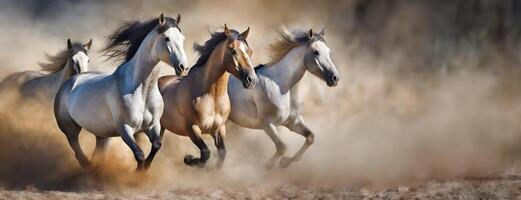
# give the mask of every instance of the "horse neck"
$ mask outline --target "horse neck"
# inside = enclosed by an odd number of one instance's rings
[[[73,63],[71,58],[69,58],[63,67],[59,70],[53,73],[48,76],[49,77],[51,81],[50,84],[52,85],[51,87],[58,89],[62,84],[64,82],[68,79],[73,75],[73,72],[72,67]]]
[[[151,88],[147,86],[157,84],[157,80],[159,75],[159,69],[155,67],[158,64],[159,60],[157,56],[153,55],[153,43],[154,39],[157,35],[156,31],[151,31],[145,38],[140,45],[136,53],[129,61],[124,63],[116,70],[115,75],[121,77],[121,80],[123,80],[123,84],[130,87],[129,89],[134,90],[140,86],[144,86],[144,88]]]
[[[304,57],[306,49],[305,45],[301,45],[294,48],[287,53],[277,62],[273,64],[265,69],[265,73],[276,82],[283,93],[286,93],[294,87],[303,77],[306,71],[304,64]]]
[[[227,88],[229,77],[229,73],[226,72],[223,59],[225,51],[224,52],[223,43],[220,43],[211,54],[204,66],[197,70],[198,74],[196,78],[199,83],[198,85],[201,93],[211,93],[215,97],[220,96],[227,95]]]

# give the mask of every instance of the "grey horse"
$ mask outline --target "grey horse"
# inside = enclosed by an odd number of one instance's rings
[[[229,95],[232,107],[229,119],[240,126],[255,129],[263,129],[275,144],[277,150],[268,163],[268,167],[272,166],[279,158],[285,154],[286,146],[278,136],[276,126],[284,126],[296,133],[306,138],[306,142],[293,157],[282,157],[280,161],[280,167],[288,167],[292,161],[298,161],[306,150],[314,141],[314,134],[307,126],[301,114],[302,102],[298,95],[299,91],[298,83],[307,71],[325,81],[329,87],[336,86],[339,80],[339,75],[330,57],[330,51],[324,39],[324,30],[317,34],[311,30],[291,33],[285,29],[280,31],[281,39],[272,45],[273,60],[270,64],[258,66],[256,70],[259,80],[255,87],[249,90],[244,88],[240,80],[234,77],[230,77],[228,88]]]
[[[3,92],[16,92],[24,103],[27,100],[31,100],[51,107],[55,96],[58,90],[63,83],[73,75],[86,71],[88,67],[89,59],[87,53],[92,44],[92,40],[85,44],[74,42],[74,44],[69,38],[67,41],[67,48],[54,55],[46,55],[49,62],[47,63],[39,63],[43,71],[27,71],[14,73],[8,76],[0,83],[0,87]]]

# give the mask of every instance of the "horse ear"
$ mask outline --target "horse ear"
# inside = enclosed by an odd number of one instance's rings
[[[67,48],[70,49],[72,48],[72,43],[70,39],[67,39]]]
[[[226,36],[229,36],[230,35],[230,31],[227,26],[228,25],[224,24],[224,32]]]
[[[92,44],[92,39],[90,39],[88,43],[83,46],[88,50],[91,48]]]
[[[160,25],[164,25],[166,21],[164,17],[164,15],[165,14],[161,13],[158,19],[159,19],[159,23]]]
[[[311,28],[308,33],[308,37],[311,38],[313,37],[313,32]]]
[[[248,36],[250,29],[250,27],[249,27],[242,33],[241,33],[239,37],[243,39],[243,40],[247,40],[246,39]]]
[[[179,13],[176,19],[176,23],[179,24],[181,20],[181,16]]]
[[[325,32],[325,26],[320,32],[319,34],[320,36],[324,36]]]

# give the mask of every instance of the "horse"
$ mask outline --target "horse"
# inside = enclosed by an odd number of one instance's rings
[[[166,129],[173,133],[183,136],[188,136],[200,150],[200,158],[189,155],[185,156],[184,163],[190,166],[203,166],[210,157],[210,152],[202,138],[202,134],[211,134],[219,153],[218,167],[222,166],[226,153],[224,140],[226,131],[225,124],[230,112],[230,103],[227,88],[230,73],[241,81],[244,88],[251,88],[255,85],[257,78],[250,59],[252,52],[247,43],[246,39],[249,33],[250,27],[240,34],[236,30],[228,29],[225,23],[224,32],[211,32],[211,38],[202,45],[194,45],[194,49],[201,55],[186,77],[181,78],[174,76],[164,76],[159,79],[159,84],[165,107],[161,121],[162,129],[161,136]]]
[[[255,70],[259,78],[259,82],[254,88],[246,90],[241,87],[239,79],[231,78],[228,85],[228,90],[232,106],[230,120],[240,126],[253,129],[261,129],[265,131],[274,143],[276,147],[276,152],[266,164],[270,168],[286,152],[286,146],[277,134],[277,126],[285,126],[290,130],[306,138],[306,142],[293,157],[282,157],[279,164],[283,168],[288,167],[292,162],[300,160],[303,154],[314,141],[314,134],[306,124],[301,113],[303,106],[298,94],[299,90],[298,84],[307,71],[325,81],[329,87],[336,86],[339,80],[339,75],[330,57],[330,51],[324,39],[324,30],[317,34],[311,30],[291,33],[284,28],[280,33],[281,39],[271,45],[272,51],[272,61],[265,65],[258,66]]]
[[[185,73],[187,64],[186,54],[183,48],[184,38],[178,26],[180,21],[180,15],[175,19],[161,15],[157,18],[145,21],[135,21],[125,23],[109,36],[103,51],[110,58],[119,59],[123,61],[113,73],[85,73],[74,76],[63,84],[56,97],[54,107],[56,120],[60,129],[65,135],[78,160],[82,167],[89,167],[91,163],[82,151],[78,139],[78,135],[82,127],[96,136],[96,145],[93,155],[93,159],[105,151],[110,138],[120,136],[132,151],[137,162],[137,171],[143,171],[149,168],[156,153],[161,147],[162,143],[159,133],[161,129],[160,118],[163,111],[163,103],[157,82],[159,74],[158,62],[162,61],[173,67],[178,75]],[[135,141],[134,135],[140,132],[145,132],[152,144],[151,150],[145,161],[144,153]]]
[[[43,71],[27,71],[14,73],[6,77],[0,84],[0,88],[4,91],[16,92],[16,94],[23,100],[30,100],[41,103],[47,107],[52,107],[52,103],[56,94],[62,83],[74,75],[86,71],[89,63],[88,52],[92,44],[92,38],[88,43],[84,44],[77,42],[73,42],[69,39],[67,39],[67,48],[54,55],[45,54],[48,60],[48,63],[38,63]]]

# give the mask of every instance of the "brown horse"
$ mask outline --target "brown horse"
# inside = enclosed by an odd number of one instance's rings
[[[195,45],[195,50],[199,52],[200,57],[186,77],[167,76],[159,78],[159,85],[165,105],[163,115],[161,119],[162,136],[165,128],[176,134],[189,137],[201,151],[200,159],[189,155],[185,156],[184,160],[185,164],[203,166],[210,157],[210,152],[202,138],[202,134],[211,134],[219,153],[218,167],[221,166],[226,154],[224,139],[226,130],[225,125],[230,112],[230,103],[227,88],[229,73],[240,79],[245,88],[252,88],[258,79],[250,60],[252,51],[248,46],[246,40],[249,32],[249,28],[241,34],[234,30],[230,30],[224,25],[224,32],[213,33],[208,41],[203,46]]]

